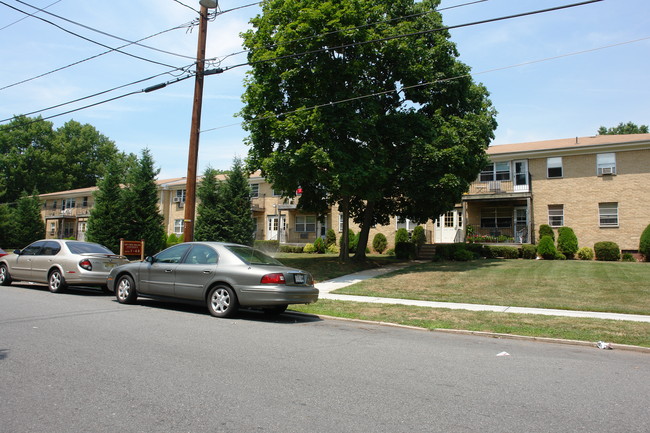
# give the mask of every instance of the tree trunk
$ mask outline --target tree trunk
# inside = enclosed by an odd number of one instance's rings
[[[340,244],[340,250],[339,259],[343,262],[349,261],[349,197],[345,195],[342,199],[339,204],[339,209],[343,214],[343,221],[342,236]]]
[[[369,231],[372,224],[373,215],[374,211],[374,202],[368,201],[366,207],[364,211],[364,216],[363,221],[361,225],[361,230],[359,235],[359,239],[354,257],[353,259],[356,261],[366,261],[366,249],[368,244],[369,236]]]

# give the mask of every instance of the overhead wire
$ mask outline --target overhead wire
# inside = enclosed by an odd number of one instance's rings
[[[31,14],[30,14],[10,23],[0,28],[0,32],[1,31],[24,20],[38,13],[38,11]],[[42,8],[43,10],[48,8],[58,3],[63,0],[57,0]]]

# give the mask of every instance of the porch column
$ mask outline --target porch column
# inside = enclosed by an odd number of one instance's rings
[[[467,202],[463,200],[462,203],[462,216],[463,226],[461,230],[461,241],[464,242],[466,241],[466,237],[468,222],[466,207],[467,207]]]
[[[530,197],[528,197],[527,200],[527,207],[528,219],[527,217],[528,224],[527,237],[526,242],[530,244],[531,242],[532,244],[532,229],[534,228],[533,219],[532,205],[532,201]]]

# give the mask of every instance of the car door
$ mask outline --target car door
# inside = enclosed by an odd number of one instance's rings
[[[32,275],[32,264],[34,257],[38,254],[45,243],[45,241],[36,241],[25,248],[17,255],[14,263],[10,270],[12,277],[17,280],[34,281]]]
[[[211,280],[216,271],[218,260],[218,254],[213,248],[207,245],[199,244],[195,244],[177,267],[174,289],[174,296],[183,299],[198,300],[202,300],[204,295],[204,288]]]
[[[42,247],[36,255],[32,256],[32,262],[31,277],[33,281],[46,283],[48,280],[48,272],[49,270],[55,262],[57,254],[61,251],[61,247],[59,243],[55,241],[45,241]]]
[[[177,268],[182,259],[190,248],[192,244],[178,244],[161,252],[154,256],[152,262],[146,262],[142,264],[139,274],[138,291],[144,294],[163,296],[174,296],[174,282]]]

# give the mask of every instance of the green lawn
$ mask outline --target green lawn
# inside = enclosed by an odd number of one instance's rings
[[[642,263],[523,260],[500,260],[496,259],[465,262],[435,262],[418,265],[381,277],[363,282],[341,289],[336,292],[346,294],[436,301],[578,310],[641,314],[650,314],[650,264]]]
[[[394,256],[378,255],[369,255],[367,261],[363,262],[356,262],[351,260],[345,263],[339,262],[338,255],[326,254],[307,254],[285,253],[278,253],[273,255],[284,264],[290,266],[308,271],[312,274],[316,282],[319,282],[367,269],[387,266],[400,262]]]

